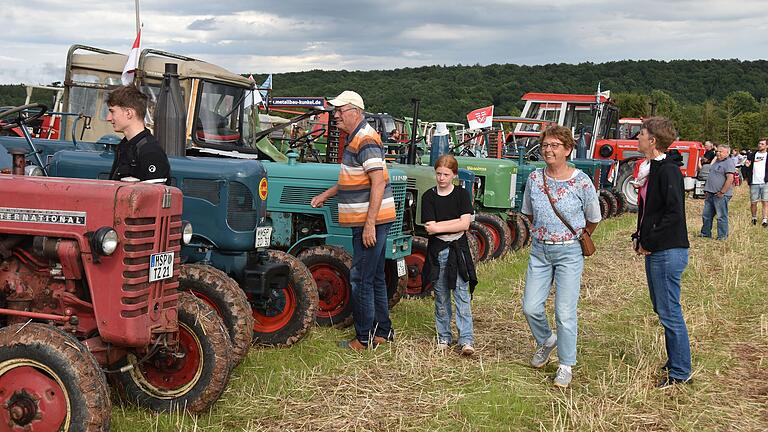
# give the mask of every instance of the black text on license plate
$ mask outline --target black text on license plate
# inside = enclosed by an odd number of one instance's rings
[[[163,253],[154,254],[150,256],[149,282],[152,282],[169,278],[173,276],[173,270],[174,252],[165,252]]]

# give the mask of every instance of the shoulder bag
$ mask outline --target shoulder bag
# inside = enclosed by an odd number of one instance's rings
[[[594,254],[596,250],[596,248],[590,234],[586,229],[582,229],[582,234],[579,240],[581,247],[583,256],[590,256]],[[554,200],[550,193],[550,192],[543,169],[542,170],[542,177],[545,193],[546,193],[553,210],[556,215],[563,223],[576,237],[577,231],[568,223],[557,209],[555,205]]]

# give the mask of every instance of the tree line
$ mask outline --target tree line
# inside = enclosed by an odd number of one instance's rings
[[[274,74],[272,96],[333,96],[346,89],[356,90],[364,97],[368,111],[389,113],[399,117],[412,116],[411,98],[420,98],[420,118],[432,121],[466,122],[466,114],[473,109],[494,104],[496,115],[519,115],[524,103],[520,99],[525,92],[539,92],[595,94],[599,82],[602,90],[611,90],[613,98],[623,117],[642,117],[650,115],[653,103],[656,114],[668,116],[674,120],[683,139],[726,143],[739,148],[754,147],[759,137],[768,135],[768,60],[744,61],[729,60],[619,61],[603,63],[559,64],[524,66],[511,64],[436,66],[367,71],[324,70]],[[21,86],[0,86],[0,106],[23,104],[25,93]],[[254,73],[255,82],[261,83],[267,75]],[[52,97],[40,93],[43,102]]]

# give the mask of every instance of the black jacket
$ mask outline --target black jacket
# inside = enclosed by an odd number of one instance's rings
[[[473,293],[478,281],[467,238],[469,234],[465,233],[461,238],[451,242],[446,242],[434,236],[430,236],[427,248],[427,254],[422,271],[422,284],[425,289],[430,283],[434,285],[439,278],[440,274],[438,255],[444,248],[449,248],[449,253],[446,265],[446,286],[456,289],[457,275],[461,275],[462,278],[469,283],[469,292]]]
[[[646,201],[639,197],[637,230],[631,237],[638,239],[644,249],[652,252],[675,248],[689,248],[685,215],[684,187],[683,178],[679,168],[682,164],[682,156],[675,150],[671,150],[666,153],[666,158],[660,161],[652,160],[647,181]]]
[[[130,140],[123,138],[117,147],[114,161],[110,173],[110,180],[120,180],[127,177],[133,177],[142,181],[165,178],[168,185],[170,180],[170,165],[166,154],[148,129],[145,129]]]
[[[756,151],[753,151],[748,154],[747,159],[750,163],[749,167],[744,166],[743,168],[744,172],[743,173],[750,186],[752,184],[753,170],[754,163],[755,161],[755,157]],[[764,183],[768,183],[768,169],[766,169],[764,174]]]

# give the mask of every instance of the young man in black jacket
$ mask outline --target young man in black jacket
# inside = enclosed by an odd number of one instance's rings
[[[107,100],[108,110],[107,121],[111,123],[115,132],[123,133],[124,137],[117,146],[115,158],[110,173],[110,179],[126,181],[142,181],[154,183],[167,183],[170,179],[170,166],[166,153],[146,127],[144,121],[147,109],[147,96],[142,93],[134,85],[120,86],[111,92]]]
[[[668,358],[663,368],[666,372],[658,387],[665,387],[673,384],[690,382],[691,358],[688,332],[680,304],[680,285],[682,273],[687,265],[689,245],[686,226],[683,178],[679,168],[682,164],[682,158],[676,150],[666,151],[677,135],[670,120],[660,117],[654,117],[644,120],[639,137],[639,148],[650,160],[650,170],[646,183],[639,191],[637,231],[632,235],[635,251],[644,257],[651,302],[665,330],[665,342]]]

